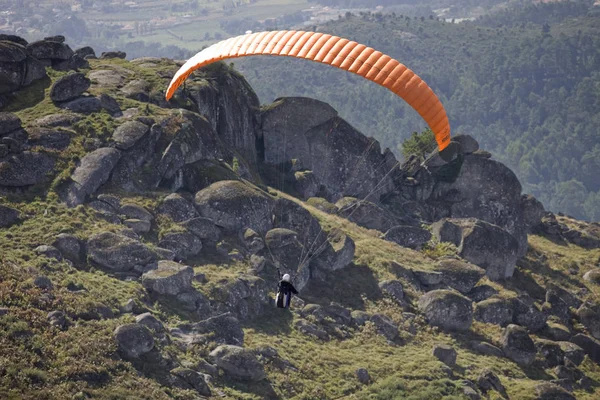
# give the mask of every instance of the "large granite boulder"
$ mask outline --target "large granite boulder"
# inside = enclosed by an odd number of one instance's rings
[[[578,333],[569,340],[578,346],[596,363],[600,364],[600,341],[593,338],[587,335],[582,334]]]
[[[310,271],[308,264],[310,257],[306,249],[298,240],[298,234],[288,229],[280,228],[275,228],[267,232],[265,236],[265,243],[269,257],[282,274],[286,273],[290,274],[297,290],[302,290],[307,283],[310,277]]]
[[[388,211],[369,201],[359,199],[352,197],[344,197],[336,202],[336,206],[338,210],[339,215],[350,220],[358,225],[369,229],[373,229],[386,232],[398,225],[394,216]]]
[[[194,272],[191,267],[171,261],[163,260],[158,261],[158,268],[145,273],[142,277],[142,285],[150,291],[163,295],[171,295],[175,296],[192,288],[192,280]]]
[[[425,294],[419,299],[418,306],[419,310],[423,313],[431,325],[439,326],[443,331],[468,331],[472,323],[472,305],[471,300],[457,293],[447,290],[434,290]]]
[[[27,86],[36,81],[47,77],[47,73],[43,64],[28,53],[24,45],[13,41],[0,40],[0,94],[9,93],[18,90],[22,86]],[[3,106],[1,100],[0,105]]]
[[[125,151],[121,151],[122,156],[111,174],[110,182],[119,187],[125,190],[130,191],[142,190],[146,190],[156,179],[154,169],[150,165],[148,169],[150,172],[147,177],[144,173],[144,169],[153,159],[157,147],[157,143],[163,135],[163,130],[160,124],[156,124],[152,125],[149,131],[144,134],[139,133],[145,129],[140,125],[134,125],[139,129],[137,135],[129,136],[124,131],[122,140],[129,142],[130,139],[136,142]],[[128,125],[123,124],[120,128],[125,129]],[[121,137],[120,133],[117,137]],[[141,137],[136,136],[141,134]]]
[[[110,270],[117,272],[123,272],[130,271],[138,267],[143,267],[148,264],[156,261],[156,254],[145,245],[137,240],[121,235],[110,232],[104,232],[91,236],[87,243],[87,250],[89,259],[94,262]]]
[[[91,82],[83,73],[71,73],[73,74],[66,75],[58,79],[52,86],[50,92],[50,99],[55,102],[60,102],[72,100],[82,95],[90,86]]]
[[[230,313],[225,313],[191,324],[182,324],[177,326],[177,331],[172,331],[173,334],[184,337],[186,336],[191,337],[197,341],[201,338],[205,338],[213,342],[220,344],[226,344],[239,346],[243,346],[244,342],[244,332],[238,319]]]
[[[514,271],[515,264],[518,257],[518,243],[512,235],[500,227],[472,218],[466,219],[448,219],[438,222],[434,231],[439,241],[448,241],[458,245],[458,253],[462,258],[486,270],[487,276],[493,280],[499,280],[511,277]],[[460,242],[457,243],[459,229],[461,233]]]
[[[274,205],[274,201],[269,195],[250,185],[237,181],[222,181],[213,184],[197,193],[195,197],[195,205],[200,215],[217,221],[226,230],[236,234],[244,228],[250,228],[259,233],[266,233],[272,225],[271,218]]]
[[[413,249],[420,250],[424,244],[430,240],[432,236],[428,230],[414,226],[400,225],[394,227],[387,231],[383,237],[386,240],[394,242],[403,247],[407,247]]]
[[[55,150],[64,150],[70,145],[72,132],[63,130],[43,128],[30,128],[28,131],[29,138],[28,139],[29,145],[42,147]]]
[[[20,212],[17,210],[0,204],[0,228],[7,228],[19,222],[20,220]]]
[[[22,122],[18,116],[12,113],[4,112],[0,112],[0,137],[4,136],[14,131],[19,130],[22,126]]]
[[[121,150],[127,150],[133,146],[142,138],[149,132],[150,127],[147,125],[138,121],[128,121],[118,127],[117,127],[112,136],[112,138],[115,143],[117,148]]]
[[[554,383],[548,382],[543,382],[535,385],[536,400],[576,400],[576,397],[570,393],[562,387]]]
[[[264,160],[267,164],[276,165],[294,160],[297,170],[310,170],[325,190],[325,196],[331,201],[335,201],[346,194],[369,200],[378,200],[381,195],[392,191],[394,187],[391,170],[397,164],[393,155],[388,149],[382,154],[379,143],[375,140],[364,136],[345,121],[337,116],[337,112],[327,104],[313,99],[294,97],[278,99],[262,112],[262,129],[264,148]]]
[[[475,307],[474,316],[476,320],[486,323],[496,324],[501,326],[505,326],[511,323],[513,319],[513,314],[512,303],[506,299],[498,298],[491,298],[486,300],[476,303]]]
[[[257,359],[253,352],[238,346],[228,345],[221,345],[212,351],[209,356],[214,362],[218,368],[224,370],[225,374],[234,379],[246,380],[253,382],[257,382],[267,378],[263,367]]]
[[[82,261],[82,252],[83,254],[81,243],[78,238],[73,235],[65,233],[60,233],[56,238],[53,244],[61,253],[65,258],[77,264]]]
[[[180,232],[171,232],[163,234],[159,242],[160,247],[173,251],[177,260],[185,260],[191,257],[198,255],[202,249],[202,243],[199,237],[188,231],[184,231]]]
[[[200,217],[187,220],[180,224],[190,232],[200,238],[203,243],[205,242],[214,244],[220,239],[221,235],[221,229],[216,225],[214,221],[208,218]]]
[[[32,56],[39,60],[44,60],[61,61],[68,60],[75,54],[68,45],[57,41],[45,40],[41,40],[28,44],[27,49]]]
[[[309,243],[314,249],[310,265],[323,271],[335,271],[343,268],[349,265],[353,261],[355,250],[355,244],[353,240],[342,231],[338,229],[333,229],[325,235],[324,231],[322,235],[326,237],[326,241],[319,241],[319,245],[315,242]]]
[[[52,172],[55,164],[54,158],[47,154],[43,153],[25,151],[18,154],[11,154],[0,160],[0,186],[17,187],[29,186],[41,183],[48,179],[48,174]]]
[[[259,112],[260,104],[259,99],[243,76],[230,70],[224,64],[208,72],[208,80],[200,82],[189,84],[186,91],[188,95],[192,100],[198,113],[206,117],[213,129],[228,148],[232,148],[244,159],[252,164],[256,163],[256,140],[261,137]]]
[[[442,273],[442,283],[464,294],[468,294],[485,274],[485,270],[469,263],[456,259],[447,258],[439,261],[435,266],[435,271]]]
[[[501,342],[503,351],[504,351],[505,355],[520,365],[530,365],[535,359],[537,351],[534,342],[523,327],[517,325],[510,324],[505,329]]]
[[[119,350],[124,357],[128,359],[136,359],[148,353],[153,349],[155,344],[151,331],[146,326],[138,324],[124,324],[126,325],[121,325],[115,329],[114,334]]]
[[[121,157],[121,152],[113,148],[101,148],[88,154],[82,158],[80,164],[75,170],[71,176],[71,182],[66,190],[65,199],[66,203],[70,206],[75,206],[83,203],[87,197],[96,192],[97,189],[108,180],[113,169]]]
[[[540,308],[530,296],[526,295],[522,295],[513,299],[513,322],[518,325],[524,326],[532,332],[536,332],[539,331],[545,327],[548,317],[546,313],[540,310]]]
[[[175,222],[181,222],[196,218],[198,214],[192,203],[177,193],[173,193],[165,197],[157,209],[158,213],[168,216]]]

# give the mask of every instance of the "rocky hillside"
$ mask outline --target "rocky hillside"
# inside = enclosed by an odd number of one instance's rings
[[[600,392],[600,226],[545,212],[542,203],[522,192],[517,176],[467,136],[454,137],[463,150],[448,164],[435,156],[422,163],[415,157],[401,163],[376,141],[359,133],[325,103],[305,98],[283,98],[263,107],[243,77],[224,64],[216,64],[195,74],[169,104],[164,101],[164,89],[181,62],[151,58],[126,61],[122,53],[95,54],[89,47],[73,51],[60,36],[29,44],[19,37],[1,36],[0,41],[0,345],[0,397],[26,399],[197,399],[213,397],[237,399],[439,399],[513,398],[518,399],[595,399]],[[273,299],[279,273],[290,273],[300,293],[288,311],[274,308]]]

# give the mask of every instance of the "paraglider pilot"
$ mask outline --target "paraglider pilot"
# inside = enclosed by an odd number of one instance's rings
[[[281,280],[278,285],[278,291],[276,299],[276,304],[278,308],[289,308],[290,302],[291,302],[292,294],[298,294],[298,291],[294,287],[291,282],[290,283],[291,278],[289,274],[284,274]]]

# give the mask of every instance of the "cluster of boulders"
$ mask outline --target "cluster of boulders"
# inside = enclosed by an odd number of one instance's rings
[[[76,70],[89,67],[89,62],[83,58],[93,56],[93,50],[86,48],[74,51],[66,44],[63,36],[48,37],[42,40],[30,43],[20,37],[12,35],[0,35],[0,108],[8,104],[10,100],[9,94],[30,85],[34,82],[47,77],[46,67],[50,67],[58,71]]]

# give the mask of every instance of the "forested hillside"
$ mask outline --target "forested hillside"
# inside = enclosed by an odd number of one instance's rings
[[[590,220],[600,219],[600,75],[600,16],[589,1],[519,6],[472,22],[456,24],[440,21],[433,17],[416,19],[394,14],[387,15],[377,14],[348,15],[338,20],[315,28],[320,31],[350,38],[375,48],[401,61],[419,74],[434,89],[446,106],[454,134],[466,133],[474,136],[497,157],[516,171],[526,191],[534,194],[550,209]],[[258,57],[234,61],[257,91],[262,102],[267,103],[280,96],[301,95],[315,97],[330,103],[359,130],[378,139],[398,153],[398,145],[412,133],[425,127],[422,119],[400,99],[385,89],[352,74],[311,62],[292,59]]]

